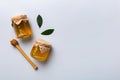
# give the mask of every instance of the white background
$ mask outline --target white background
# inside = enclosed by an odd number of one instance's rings
[[[0,79],[3,80],[120,80],[120,0],[1,0],[0,3]],[[10,45],[10,41],[12,38],[16,38],[14,31],[11,25],[11,17],[21,14],[25,14],[28,16],[31,26],[33,33],[33,37],[29,40],[18,40],[22,48],[35,64],[39,66],[39,70],[37,71],[33,70],[33,69],[23,57],[17,49]],[[46,63],[42,63],[35,60],[30,56],[30,51],[32,47],[35,40],[40,38],[49,41],[53,45],[53,50],[51,55]],[[55,32],[49,36],[43,36],[39,33],[49,28],[54,28]],[[36,22],[36,18],[39,13],[42,16],[44,21],[42,28],[39,28]]]

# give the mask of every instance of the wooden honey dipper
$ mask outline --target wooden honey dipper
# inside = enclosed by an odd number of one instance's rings
[[[10,41],[12,45],[18,49],[25,58],[31,65],[36,71],[38,68],[30,59],[21,48],[19,45],[18,41],[14,39],[13,39]]]

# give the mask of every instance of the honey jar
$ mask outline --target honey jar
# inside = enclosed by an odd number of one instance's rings
[[[44,40],[40,39],[38,40],[36,40],[34,44],[30,53],[31,56],[35,59],[39,61],[46,61],[51,51],[51,44],[48,42]]]
[[[20,16],[16,16],[11,19],[12,21],[12,25],[15,31],[17,38],[28,38],[32,35],[32,31],[27,17],[26,15],[18,15]]]

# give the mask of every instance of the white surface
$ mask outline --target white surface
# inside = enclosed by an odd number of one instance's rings
[[[0,53],[1,51],[0,58],[0,79],[3,80],[120,80],[120,0],[23,0],[1,0],[0,5],[0,27],[1,25],[0,34]],[[9,42],[13,38],[15,38],[15,34],[13,29],[11,26],[11,22],[10,18],[20,14],[27,14],[33,31],[33,39],[26,41],[19,40],[20,45],[22,48],[35,64],[39,66],[39,71],[34,71],[28,63],[18,51],[18,50],[11,46]],[[50,57],[48,62],[44,64],[39,62],[30,57],[30,51],[32,47],[34,40],[40,38],[44,39],[52,43],[53,49],[52,55]],[[55,32],[49,36],[43,36],[39,34],[47,28],[54,28]],[[36,22],[36,17],[39,13],[43,17],[44,23],[40,30]]]

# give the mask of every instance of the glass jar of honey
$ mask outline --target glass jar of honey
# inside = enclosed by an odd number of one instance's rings
[[[35,59],[39,61],[46,61],[51,51],[51,44],[48,42],[44,40],[40,39],[38,40],[36,40],[31,51],[30,55]]]
[[[27,17],[26,15],[18,15],[20,16],[16,16],[11,19],[12,21],[12,25],[15,31],[17,38],[28,38],[32,35],[32,31]]]

